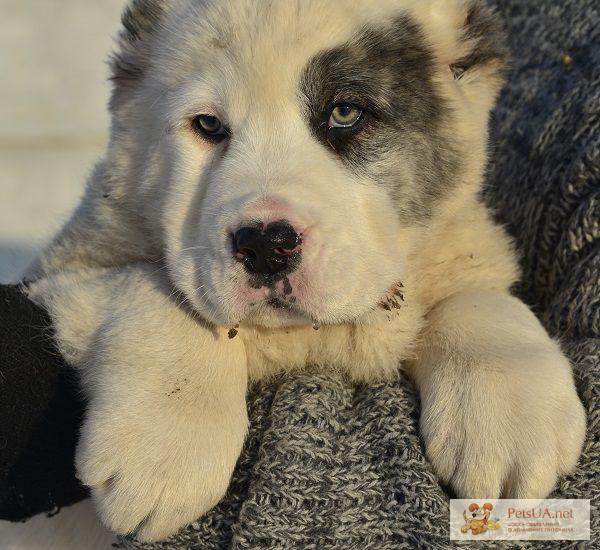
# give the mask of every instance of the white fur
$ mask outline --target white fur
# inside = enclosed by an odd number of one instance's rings
[[[465,497],[494,498],[500,496],[539,497],[549,493],[558,475],[574,467],[582,444],[585,422],[567,360],[525,306],[508,293],[518,274],[512,245],[478,199],[486,158],[487,120],[501,81],[493,67],[476,68],[457,82],[447,67],[470,47],[459,40],[467,3],[461,0],[388,0],[375,3],[333,0],[200,2],[168,0],[166,17],[147,48],[155,66],[133,90],[123,91],[114,104],[113,133],[105,158],[98,164],[78,212],[33,269],[30,296],[50,310],[62,352],[80,373],[90,403],[77,454],[78,473],[91,488],[100,516],[111,529],[151,541],[170,534],[214,506],[226,490],[246,432],[245,382],[312,363],[339,370],[360,381],[390,379],[407,363],[423,397],[422,428],[429,456],[439,475]],[[439,204],[426,225],[400,220],[385,189],[342,164],[310,135],[298,95],[300,72],[312,55],[347,41],[361,26],[388,21],[403,12],[419,21],[436,56],[435,83],[454,111],[446,133],[463,157],[460,186]],[[248,288],[243,267],[232,259],[228,235],[248,218],[267,222],[285,217],[304,230],[302,266],[289,277],[297,298],[297,310],[278,312],[262,304],[266,291]],[[203,143],[191,134],[186,120],[197,113],[215,113],[236,130],[227,151]],[[401,281],[404,303],[387,311],[377,305]],[[486,472],[485,479],[468,477],[478,467]],[[239,323],[239,334],[231,340],[227,332]],[[419,179],[407,168],[408,182]]]
[[[475,499],[502,495],[506,498],[544,498],[553,488],[559,475],[567,473],[577,460],[585,433],[585,418],[577,398],[570,366],[557,345],[551,341],[533,314],[518,300],[504,293],[485,290],[472,290],[455,294],[439,303],[428,315],[428,325],[418,359],[413,362],[411,371],[421,392],[421,427],[429,458],[442,480],[452,485],[459,495]]]
[[[82,382],[90,400],[77,451],[77,473],[82,482],[94,489],[94,497],[99,514],[109,528],[120,533],[137,532],[141,540],[154,540],[165,537],[177,527],[191,522],[215,505],[225,493],[247,430],[245,395],[247,379],[245,350],[241,340],[229,341],[226,329],[212,327],[179,308],[160,278],[149,268],[134,266],[120,270],[97,270],[83,274],[76,283],[67,275],[38,283],[34,292],[53,297],[45,304],[55,315],[57,336],[72,363],[81,369]],[[76,327],[72,322],[75,317],[84,321]],[[93,304],[94,315],[85,310]]]

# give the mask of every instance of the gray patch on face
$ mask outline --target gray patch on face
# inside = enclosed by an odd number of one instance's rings
[[[420,220],[429,216],[433,205],[454,186],[459,165],[459,156],[451,143],[441,135],[451,111],[433,84],[434,56],[419,25],[407,16],[400,16],[387,26],[363,29],[348,43],[316,55],[306,67],[301,82],[301,95],[306,103],[310,129],[314,136],[351,168],[388,189],[403,220]],[[355,127],[350,129],[330,129],[327,123],[332,109],[339,103],[347,103],[362,107],[364,116]]]

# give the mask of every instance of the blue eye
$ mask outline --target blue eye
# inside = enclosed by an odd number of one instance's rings
[[[192,122],[192,125],[195,131],[203,137],[211,141],[220,141],[229,135],[229,132],[218,118],[211,115],[203,114],[195,117]]]

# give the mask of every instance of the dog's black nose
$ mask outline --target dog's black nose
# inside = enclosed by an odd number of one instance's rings
[[[243,227],[236,231],[233,237],[234,251],[249,272],[264,275],[272,275],[282,272],[288,268],[289,259],[301,241],[300,237],[287,221],[277,221],[263,228],[249,227]]]

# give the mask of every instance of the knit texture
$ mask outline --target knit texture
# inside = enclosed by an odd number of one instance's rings
[[[561,480],[553,497],[592,498],[592,540],[599,540],[600,464],[600,162],[600,18],[598,0],[495,0],[508,32],[513,58],[512,71],[492,121],[493,151],[485,197],[514,237],[522,254],[523,280],[516,292],[530,305],[553,336],[559,338],[574,367],[578,389],[588,412],[588,438],[576,473]],[[122,545],[131,549],[352,549],[448,548],[449,544],[449,494],[440,486],[425,456],[418,430],[419,404],[417,392],[407,380],[372,386],[353,385],[339,375],[320,371],[289,374],[274,383],[255,386],[248,397],[252,428],[227,496],[217,508],[163,544],[144,545],[125,538]],[[581,542],[495,544],[499,548],[575,548]]]

